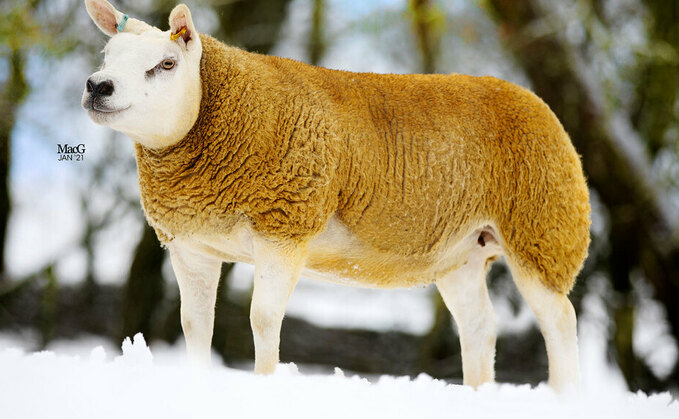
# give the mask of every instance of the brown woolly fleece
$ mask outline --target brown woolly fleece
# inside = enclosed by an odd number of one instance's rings
[[[482,227],[491,225],[509,261],[527,274],[538,275],[545,284],[564,294],[570,290],[588,252],[590,218],[588,191],[578,157],[564,129],[546,104],[530,91],[496,78],[459,75],[380,75],[329,70],[282,58],[254,54],[227,46],[204,34],[201,73],[203,94],[198,119],[186,137],[174,145],[157,151],[136,144],[142,202],[147,218],[165,244],[177,235],[226,234],[238,220],[247,220],[255,232],[279,242],[306,243],[323,230],[333,214],[374,255],[387,255],[394,269],[421,269],[450,246]],[[338,271],[339,260],[318,260],[311,269]],[[386,277],[381,285],[390,286]]]

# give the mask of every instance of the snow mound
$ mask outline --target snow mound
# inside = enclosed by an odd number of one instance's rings
[[[164,362],[155,361],[142,335],[138,334],[133,340],[127,339],[123,342],[123,355],[109,360],[102,346],[92,349],[89,357],[58,355],[52,352],[25,353],[17,349],[0,350],[0,415],[4,418],[268,418],[415,418],[546,418],[674,418],[679,417],[679,404],[667,393],[648,396],[603,388],[579,397],[559,397],[544,385],[534,388],[505,384],[486,385],[477,390],[458,385],[451,385],[423,374],[416,378],[384,376],[373,382],[358,376],[349,376],[336,367],[334,375],[301,375],[294,364],[280,365],[276,373],[267,377],[256,376],[251,373],[215,365],[211,370],[193,368],[185,363],[183,355],[175,354],[173,358],[164,357]]]

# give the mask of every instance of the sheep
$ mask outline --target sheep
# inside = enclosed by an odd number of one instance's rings
[[[287,300],[300,276],[364,287],[385,288],[422,286],[435,283],[459,328],[464,384],[476,387],[494,380],[495,320],[484,277],[490,263],[503,255],[520,292],[536,316],[547,347],[550,385],[559,390],[578,387],[579,375],[575,311],[567,297],[588,253],[590,217],[589,195],[580,160],[563,126],[545,103],[528,90],[497,78],[460,75],[401,75],[357,73],[320,68],[292,60],[245,52],[196,31],[189,9],[179,4],[171,12],[168,32],[122,14],[104,0],[84,0],[91,18],[110,37],[102,69],[89,77],[82,102],[94,121],[127,134],[134,140],[143,212],[169,253],[181,294],[181,320],[189,358],[209,363],[217,285],[222,261],[254,263],[255,275],[250,316],[255,346],[255,374],[272,374],[278,362],[279,334]]]

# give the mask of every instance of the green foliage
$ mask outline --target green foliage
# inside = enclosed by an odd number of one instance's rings
[[[8,50],[16,50],[44,42],[44,35],[40,25],[34,18],[31,7],[28,3],[20,2],[15,2],[7,13],[0,20],[0,46]]]
[[[64,17],[52,16],[48,22],[41,21],[37,13],[38,2],[34,1],[17,1],[5,6],[8,10],[0,21],[0,56],[5,56],[16,50],[27,50],[34,47],[38,47],[47,54],[58,57],[72,50],[76,45],[75,39],[66,37],[62,35],[69,22]],[[67,12],[67,17],[72,14]]]
[[[426,25],[433,34],[440,38],[446,31],[446,20],[444,12],[438,4],[433,4],[428,0],[409,0],[405,18],[412,21],[416,24],[422,25]]]

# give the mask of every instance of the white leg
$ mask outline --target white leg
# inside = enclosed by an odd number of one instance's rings
[[[279,354],[280,332],[287,302],[295,286],[304,263],[305,253],[299,249],[283,248],[261,239],[256,239],[252,241],[255,260],[255,275],[250,317],[254,340],[255,352],[255,374],[268,374],[273,373],[279,361]]]
[[[446,305],[451,312],[457,325],[460,338],[463,372],[463,380],[465,385],[476,387],[484,383],[494,381],[494,365],[496,334],[496,324],[495,315],[488,294],[486,283],[486,256],[479,254],[472,254],[468,262],[462,267],[439,280],[436,283]]]
[[[545,342],[548,357],[549,373],[549,385],[557,391],[564,391],[570,389],[579,392],[580,382],[580,376],[577,337],[577,323],[574,309],[567,296],[556,291],[548,288],[536,277],[521,275],[517,269],[512,269],[512,274],[520,292],[536,316]]]
[[[201,254],[176,244],[169,246],[171,262],[179,285],[181,304],[181,321],[186,343],[188,357],[190,361],[202,364],[209,364],[214,321],[214,312],[218,282],[220,277],[221,261]]]

